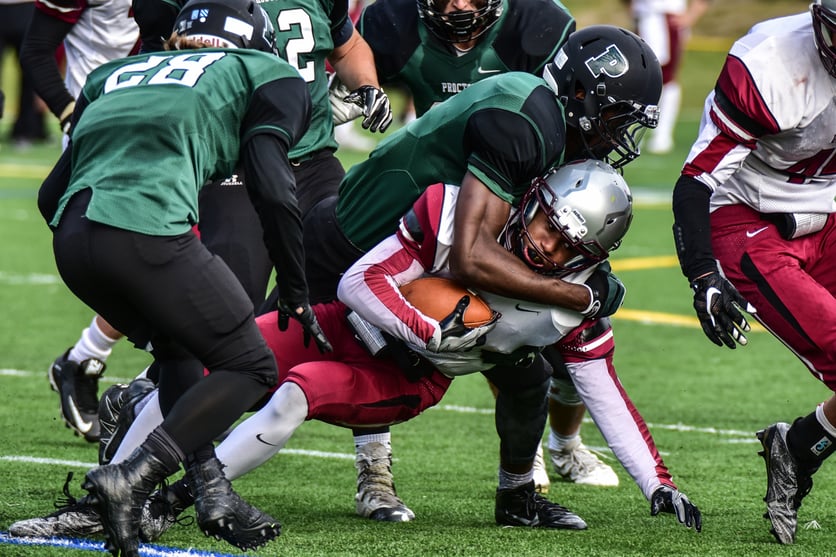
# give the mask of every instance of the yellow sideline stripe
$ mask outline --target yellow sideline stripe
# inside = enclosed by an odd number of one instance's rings
[[[620,308],[613,316],[614,319],[638,322],[646,324],[657,325],[669,325],[693,328],[700,328],[699,321],[696,316],[689,316],[642,310],[633,310],[624,308]],[[750,316],[746,317],[751,327],[751,332],[766,332],[766,329]]]
[[[621,259],[614,259],[610,261],[614,272],[618,272],[644,270],[659,268],[679,267],[679,263],[677,258],[674,254],[673,256],[663,256],[641,257]]]

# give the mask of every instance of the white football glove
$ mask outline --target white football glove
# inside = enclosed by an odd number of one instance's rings
[[[329,99],[332,111],[332,117],[334,125],[340,125],[358,118],[364,114],[364,106],[351,102],[344,101],[352,92],[344,85],[336,74],[333,74],[329,84]]]

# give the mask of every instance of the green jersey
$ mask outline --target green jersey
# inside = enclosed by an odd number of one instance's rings
[[[474,47],[465,52],[455,51],[452,46],[437,39],[420,20],[414,0],[388,0],[373,3],[364,10],[358,23],[358,29],[373,50],[380,83],[400,82],[407,86],[413,96],[417,115],[421,115],[434,105],[451,97],[476,82],[499,73],[519,71],[540,75],[546,63],[551,61],[568,36],[575,28],[575,21],[559,0],[504,0],[500,18],[478,41]]]
[[[467,171],[471,172],[499,197],[513,204],[525,193],[531,180],[562,161],[566,129],[562,105],[543,79],[530,74],[510,72],[479,81],[383,140],[367,159],[351,168],[341,183],[336,213],[342,231],[357,248],[368,250],[396,229],[400,218],[427,187],[438,182],[459,185]]]
[[[309,87],[313,108],[309,130],[290,153],[290,159],[298,159],[325,148],[337,149],[338,145],[334,138],[334,127],[328,93],[328,77],[326,71],[326,58],[334,48],[349,38],[353,27],[347,15],[348,4],[346,0],[269,0],[258,3],[269,15],[275,28],[277,46],[280,56],[296,68]]]
[[[64,206],[73,194],[88,187],[94,193],[85,214],[90,220],[148,235],[175,235],[187,232],[198,221],[197,192],[207,181],[232,175],[242,144],[256,134],[273,134],[287,150],[302,136],[308,123],[311,97],[295,69],[276,56],[253,50],[215,48],[139,55],[105,63],[90,74],[78,101],[80,116],[72,132],[72,171],[68,187],[60,200],[51,225],[58,226]],[[269,197],[269,188],[293,187],[260,179],[253,185]]]

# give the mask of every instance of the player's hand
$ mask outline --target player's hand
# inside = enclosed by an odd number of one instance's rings
[[[287,330],[290,318],[296,319],[302,325],[303,331],[303,342],[305,347],[309,346],[312,337],[315,341],[321,353],[331,352],[333,348],[318,323],[316,316],[311,307],[308,303],[298,304],[289,304],[283,300],[279,300],[278,307],[278,328],[281,332]]]
[[[741,308],[750,313],[755,313],[755,308],[748,303],[731,283],[717,271],[691,281],[691,287],[694,291],[694,307],[705,335],[714,343],[719,346],[725,345],[732,349],[736,349],[736,344],[746,345],[749,340],[742,334],[751,330],[749,323],[741,312]]]
[[[370,85],[364,85],[352,91],[343,101],[355,104],[363,108],[363,116],[362,127],[373,132],[384,132],[389,126],[393,120],[393,116],[389,99],[385,92],[381,89],[376,88]]]
[[[609,261],[602,262],[583,285],[589,290],[591,300],[589,306],[581,312],[585,317],[595,319],[612,315],[622,306],[626,291],[626,286],[612,273]]]
[[[467,327],[464,322],[464,314],[470,302],[470,296],[465,295],[461,298],[452,312],[439,323],[440,335],[436,335],[429,341],[427,346],[428,350],[435,352],[445,352],[464,351],[483,344],[487,341],[485,337],[495,326],[500,316],[498,312],[492,311],[492,317],[488,323],[474,328]]]
[[[662,485],[653,492],[650,502],[650,510],[651,516],[655,516],[662,512],[667,513],[674,514],[679,522],[688,528],[692,528],[697,532],[701,532],[702,524],[701,517],[701,513],[697,506],[690,502],[687,496],[679,491],[669,486]]]

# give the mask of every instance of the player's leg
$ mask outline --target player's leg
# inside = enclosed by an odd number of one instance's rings
[[[611,467],[602,461],[596,454],[583,444],[580,433],[583,418],[586,412],[586,407],[578,393],[560,354],[554,347],[549,347],[544,350],[544,356],[551,365],[553,370],[549,394],[549,426],[548,446],[551,463],[555,471],[565,480],[579,484],[612,487],[619,485],[618,476]]]

